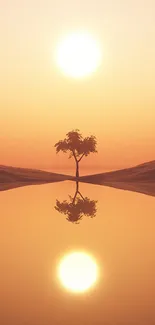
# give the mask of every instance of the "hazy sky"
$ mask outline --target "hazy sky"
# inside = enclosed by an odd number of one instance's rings
[[[0,164],[4,164],[28,167],[47,168],[57,166],[68,166],[68,161],[66,157],[62,163],[62,156],[56,156],[53,146],[58,140],[63,138],[68,131],[78,127],[85,136],[92,134],[97,136],[99,154],[85,159],[85,164],[110,168],[126,166],[154,159],[155,127],[155,94],[154,90],[155,70],[155,0],[140,1],[136,0],[119,1],[115,0],[103,1],[71,1],[26,0],[6,0],[1,2],[0,19],[1,41],[0,59],[1,77],[0,84],[1,88],[0,109],[0,149],[1,155]],[[54,55],[58,43],[65,35],[78,29],[88,31],[99,43],[103,51],[103,63],[99,70],[89,77],[77,80],[64,76],[55,64]]]

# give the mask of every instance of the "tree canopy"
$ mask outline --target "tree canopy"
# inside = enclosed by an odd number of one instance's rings
[[[89,137],[85,137],[84,139],[78,129],[77,129],[71,131],[66,134],[66,138],[63,140],[61,140],[55,144],[56,149],[56,153],[59,153],[60,151],[65,152],[63,153],[69,152],[69,158],[74,157],[79,163],[83,156],[87,156],[91,153],[93,153],[97,152],[96,147],[97,144],[96,137],[92,135]]]

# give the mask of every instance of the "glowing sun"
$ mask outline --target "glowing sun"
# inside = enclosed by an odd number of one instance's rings
[[[68,75],[76,78],[83,77],[90,74],[95,71],[101,62],[101,52],[97,43],[88,33],[80,32],[82,33],[73,33],[69,35],[61,41],[58,47],[57,55],[57,62],[60,68],[64,73]]]
[[[94,259],[89,255],[85,253],[81,252],[75,252],[67,255],[63,258],[59,265],[58,274],[58,276],[60,280],[64,287],[71,291],[79,293],[79,292],[83,292],[87,290],[92,286],[94,285],[97,279],[98,275],[98,271],[96,263]]]

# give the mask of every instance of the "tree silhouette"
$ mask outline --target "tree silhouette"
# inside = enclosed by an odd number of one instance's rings
[[[97,201],[93,200],[91,200],[87,197],[84,198],[80,192],[79,191],[79,185],[77,181],[76,184],[76,191],[74,197],[69,196],[69,202],[66,201],[68,200],[63,200],[65,201],[61,202],[58,200],[56,200],[56,204],[55,209],[59,212],[63,214],[67,215],[67,217],[66,219],[70,222],[74,223],[79,224],[79,221],[82,220],[83,216],[88,216],[92,218],[96,216],[97,209],[96,206]]]
[[[61,140],[55,144],[56,149],[56,153],[59,153],[61,150],[64,154],[65,153],[69,152],[69,158],[70,158],[74,157],[76,165],[76,177],[79,177],[79,163],[82,159],[84,156],[88,156],[91,153],[95,153],[97,152],[96,147],[97,144],[96,137],[92,135],[89,137],[83,138],[78,129],[70,131],[66,134],[66,138],[63,140]]]

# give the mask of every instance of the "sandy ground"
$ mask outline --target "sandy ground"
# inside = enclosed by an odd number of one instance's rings
[[[36,185],[50,183],[56,182],[60,182],[66,180],[72,180],[74,177],[67,175],[52,173],[39,170],[22,168],[18,168],[6,166],[0,166],[0,189],[1,191],[15,188],[30,185]]]
[[[109,172],[79,177],[78,179],[72,176],[60,174],[53,173],[39,170],[22,168],[18,168],[6,166],[0,166],[0,191],[2,191],[19,187],[30,185],[36,185],[63,181],[68,180],[77,181],[86,183],[112,187],[119,189],[137,192],[153,196],[155,196],[155,161],[145,163],[131,168],[125,169]]]
[[[145,163],[131,168],[120,170],[105,173],[85,176],[81,177],[80,180],[82,182],[99,185],[113,187],[119,189],[137,192],[153,196],[155,196],[155,161],[150,161],[152,162]]]

